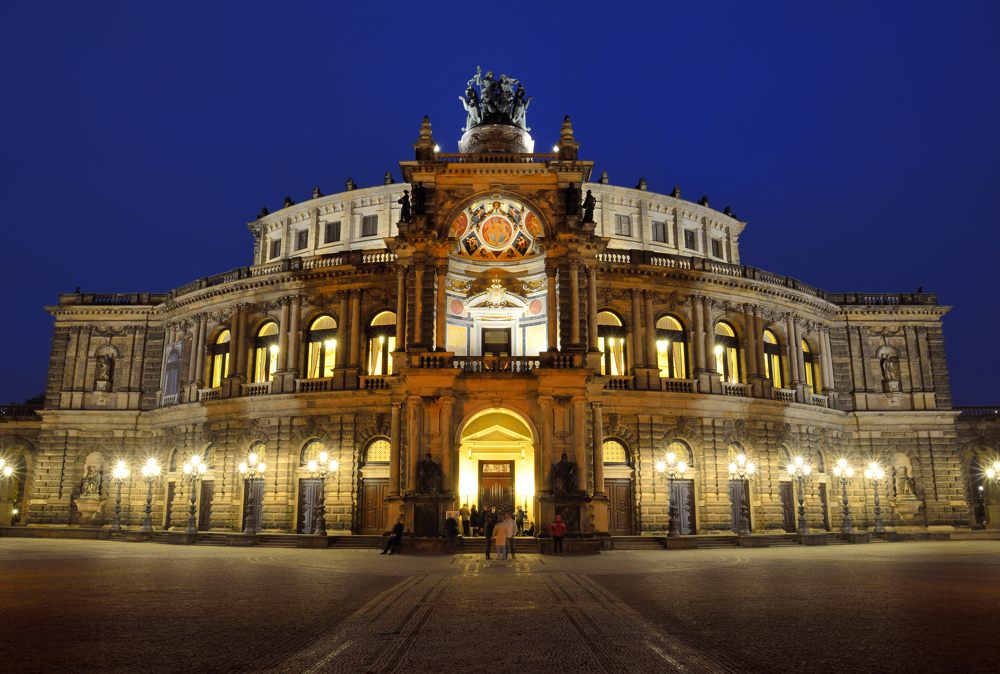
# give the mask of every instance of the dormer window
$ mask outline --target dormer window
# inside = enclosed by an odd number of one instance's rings
[[[696,230],[690,229],[684,229],[684,245],[686,249],[693,250],[698,250],[697,241],[697,234]]]
[[[281,253],[281,239],[274,239],[270,242],[269,259],[274,259],[280,257]]]
[[[308,238],[309,233],[307,229],[303,229],[296,232],[296,240],[295,247],[296,251],[305,250],[308,246]]]

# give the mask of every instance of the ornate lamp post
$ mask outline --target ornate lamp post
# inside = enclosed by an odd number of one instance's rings
[[[847,485],[849,481],[854,475],[854,469],[850,465],[846,458],[839,458],[833,470],[834,475],[840,484],[842,493],[842,506],[843,516],[842,533],[847,534],[853,533],[853,527],[848,500]]]
[[[992,465],[986,468],[985,472],[985,476],[990,480],[996,483],[1000,483],[1000,460],[996,460],[998,461],[994,461]]]
[[[196,454],[191,457],[182,467],[183,473],[183,479],[190,483],[190,496],[189,509],[186,533],[191,534],[197,533],[196,516],[196,485],[205,473],[207,467],[203,462],[201,456]]]
[[[749,535],[749,504],[745,503],[744,496],[749,480],[753,478],[756,472],[756,464],[749,460],[746,455],[741,453],[736,456],[734,462],[729,463],[728,470],[730,478],[739,482],[736,492],[736,506],[739,518],[738,535],[743,536]]]
[[[874,517],[875,515],[874,530],[875,533],[883,533],[885,530],[881,514],[880,501],[880,496],[879,492],[881,483],[885,477],[885,473],[878,462],[871,462],[864,472],[865,479],[869,481],[874,491]]]
[[[790,477],[794,478],[798,484],[798,533],[803,535],[808,534],[808,522],[804,500],[805,485],[812,471],[812,466],[800,456],[796,456],[787,467],[787,471]]]
[[[145,510],[145,515],[140,532],[145,533],[152,533],[152,522],[151,518],[153,485],[159,478],[161,471],[158,461],[154,458],[149,458],[142,468],[141,472],[143,479],[147,485],[147,494]]]
[[[313,533],[318,536],[327,536],[325,516],[325,501],[326,479],[330,474],[338,471],[339,467],[339,461],[332,459],[326,451],[321,451],[316,459],[310,460],[307,464],[307,468],[312,475],[320,477],[321,483],[319,498],[318,511],[316,517],[316,521]]]
[[[125,460],[119,460],[113,469],[112,476],[116,486],[116,495],[113,521],[111,531],[118,534],[122,531],[121,520],[121,496],[123,483],[129,476],[129,468]]]
[[[673,452],[668,452],[664,461],[658,461],[655,466],[658,473],[666,475],[668,486],[668,494],[669,506],[668,511],[669,523],[668,536],[676,536],[680,535],[679,526],[678,509],[673,494],[673,483],[675,479],[682,478],[688,467],[685,461],[677,461],[677,455]]]
[[[4,459],[0,458],[0,479],[7,479],[13,476],[14,469],[11,465],[7,464]]]
[[[251,452],[245,462],[241,462],[238,467],[239,472],[247,482],[246,488],[250,490],[248,495],[243,534],[259,534],[259,529],[257,525],[257,513],[262,507],[262,503],[258,503],[258,491],[256,487],[256,482],[263,479],[266,469],[266,464],[256,452]]]

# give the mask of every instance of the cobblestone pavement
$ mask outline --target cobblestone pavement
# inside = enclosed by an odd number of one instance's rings
[[[451,557],[381,556],[372,551],[186,547],[110,542],[9,539],[0,539],[0,671],[254,671],[299,672],[617,671],[700,672],[755,671],[996,671],[1000,625],[1000,542],[905,543],[803,548],[610,552],[588,557],[521,556],[515,561],[486,561],[471,554]]]

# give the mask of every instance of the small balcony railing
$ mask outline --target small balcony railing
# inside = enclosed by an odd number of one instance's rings
[[[203,402],[221,399],[221,390],[218,386],[213,388],[206,388],[198,389],[198,401]]]
[[[660,377],[661,391],[677,393],[695,393],[695,380]]]
[[[629,375],[613,375],[607,377],[604,387],[607,390],[633,390],[635,387],[635,380],[633,376]]]
[[[332,390],[333,380],[332,376],[325,378],[296,379],[296,392],[303,393],[320,392],[324,392]]]
[[[486,355],[484,356],[457,356],[453,358],[453,366],[465,373],[473,374],[490,372],[520,374],[528,373],[543,366],[540,357],[508,356],[496,356]]]
[[[269,395],[271,391],[271,381],[259,382],[241,385],[241,391],[243,396],[250,397],[255,397]]]
[[[363,390],[388,390],[390,387],[389,383],[390,379],[390,376],[384,375],[361,375],[359,383],[359,388]]]
[[[795,391],[790,389],[776,388],[773,392],[774,399],[783,402],[795,402]]]
[[[811,394],[811,404],[816,406],[825,407],[829,407],[829,396],[817,394]]]
[[[749,393],[749,385],[741,383],[722,382],[722,391],[724,395],[735,397],[748,397]]]

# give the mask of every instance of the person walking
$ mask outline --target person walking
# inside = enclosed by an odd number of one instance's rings
[[[470,524],[473,535],[478,536],[481,523],[480,513],[477,509],[476,504],[473,504],[471,509],[470,518]]]
[[[514,540],[516,532],[515,522],[509,513],[504,516],[504,520],[502,524],[507,536],[504,558],[506,559],[509,554],[510,559],[515,559]]]
[[[494,532],[496,524],[496,519],[495,506],[488,511],[484,510],[483,517],[483,522],[484,536],[486,540],[486,553],[485,557],[488,561],[491,557],[490,554],[493,543]]]
[[[460,510],[460,514],[463,536],[468,538],[470,535],[470,511],[467,503],[464,504]]]
[[[518,505],[517,510],[515,517],[516,531],[516,535],[520,536],[523,535],[525,518],[525,513],[522,507]]]
[[[558,513],[555,517],[555,521],[550,524],[549,528],[549,532],[553,540],[553,554],[561,554],[563,551],[563,539],[566,534],[566,526],[561,517]]]
[[[385,544],[384,548],[380,554],[387,555],[385,554],[391,555],[394,551],[398,553],[399,551],[404,531],[403,519],[401,516],[394,526],[388,539]]]
[[[503,515],[501,520],[495,525],[493,529],[496,541],[497,559],[507,559],[508,547],[509,539],[511,535],[509,515]]]

